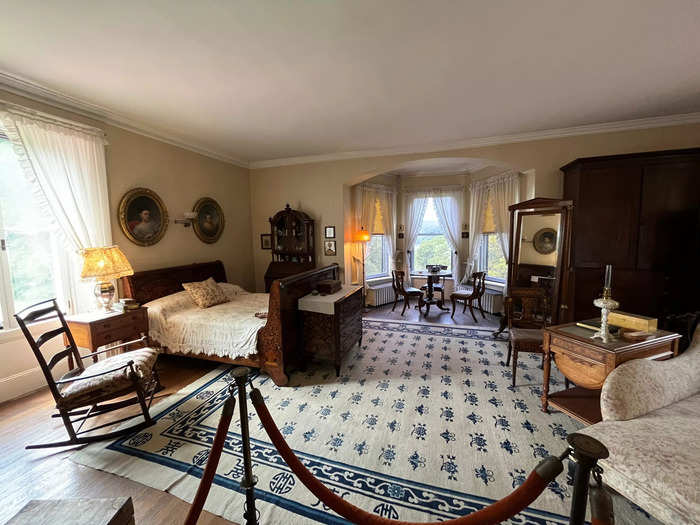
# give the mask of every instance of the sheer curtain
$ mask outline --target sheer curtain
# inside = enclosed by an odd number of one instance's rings
[[[489,189],[485,180],[472,182],[470,185],[469,236],[469,253],[462,284],[466,284],[475,269],[483,230],[484,214],[487,206]]]
[[[504,258],[507,262],[509,256],[510,232],[510,213],[508,209],[509,206],[520,201],[520,185],[519,174],[516,172],[509,172],[488,180],[493,199],[494,221]]]
[[[82,265],[79,253],[84,248],[111,245],[111,235],[104,146],[106,142],[102,130],[57,119],[48,115],[7,104],[0,106],[0,126],[6,133],[25,175],[34,188],[34,195],[44,213],[57,224],[59,234],[68,252],[68,259],[63,266],[61,282],[69,311],[83,311],[93,309],[92,285],[80,280],[79,273]]]
[[[389,274],[394,268],[394,250],[396,246],[396,193],[394,189],[378,187],[374,188],[375,198],[379,203],[379,207],[381,212],[382,228],[386,241],[386,248],[389,254]]]
[[[430,191],[431,197],[432,195],[439,226],[447,239],[453,251],[452,260],[453,273],[455,280],[459,278],[460,273],[459,250],[461,239],[461,231],[463,200],[463,191],[461,187],[456,188],[437,188]]]
[[[406,252],[404,258],[404,269],[407,280],[410,274],[411,263],[410,256],[411,256],[420,230],[422,226],[425,213],[428,203],[428,196],[427,192],[407,193],[405,204],[406,213],[405,238],[405,248]]]

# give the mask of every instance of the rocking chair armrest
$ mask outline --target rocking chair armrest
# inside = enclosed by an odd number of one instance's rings
[[[133,344],[141,343],[145,343],[147,341],[148,337],[144,335],[139,339],[126,342],[118,345],[112,346],[103,350],[94,352],[81,356],[81,360],[90,357],[96,356],[100,354],[115,350],[116,349]]]
[[[90,375],[84,376],[78,376],[73,378],[63,379],[55,381],[55,385],[69,383],[82,380],[90,379],[101,376],[109,374],[127,368],[133,369],[134,360],[131,360],[126,363],[115,368],[98,373]]]

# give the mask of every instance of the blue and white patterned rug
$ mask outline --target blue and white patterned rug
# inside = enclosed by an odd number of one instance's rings
[[[253,381],[262,390],[271,413],[292,448],[315,475],[344,498],[362,508],[388,518],[417,521],[440,521],[470,513],[513,491],[544,456],[561,454],[566,445],[565,436],[581,426],[562,413],[545,414],[539,409],[542,378],[539,355],[521,354],[516,388],[511,388],[511,368],[503,366],[507,343],[492,339],[490,330],[365,320],[363,345],[346,355],[339,379],[330,365],[315,367],[308,373],[292,373],[290,387],[277,387],[264,375]],[[223,366],[156,405],[157,423],[141,433],[106,444],[95,444],[73,454],[72,461],[120,475],[192,501],[215,431],[231,377],[228,368]],[[253,456],[260,523],[347,523],[316,499],[289,470],[270,443],[251,406],[249,416],[253,438]],[[239,486],[243,467],[238,420],[233,423],[206,509],[235,522],[242,522],[243,494]],[[510,521],[515,524],[568,523],[571,489],[563,473],[531,507]],[[552,389],[560,389],[564,378],[553,369]]]

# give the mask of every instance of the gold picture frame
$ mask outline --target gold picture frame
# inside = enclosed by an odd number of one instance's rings
[[[217,242],[221,236],[225,226],[225,220],[223,210],[216,200],[208,197],[202,197],[194,205],[193,210],[197,215],[194,219],[193,226],[194,232],[201,241],[209,244]]]
[[[129,190],[121,199],[118,210],[118,217],[121,230],[130,241],[140,246],[150,246],[155,244],[163,238],[168,226],[168,214],[167,209],[162,200],[153,190],[140,187]]]

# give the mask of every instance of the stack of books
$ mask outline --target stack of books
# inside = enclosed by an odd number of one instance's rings
[[[122,312],[138,309],[141,305],[133,299],[129,298],[121,298],[117,303],[113,304],[113,309],[117,311]]]

